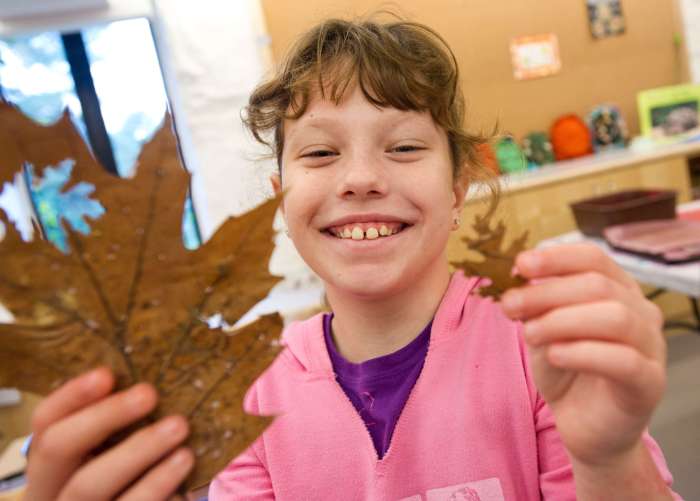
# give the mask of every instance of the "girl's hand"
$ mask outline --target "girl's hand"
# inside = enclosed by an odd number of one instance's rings
[[[118,496],[120,500],[164,500],[170,497],[193,466],[193,455],[188,449],[177,447],[188,436],[188,426],[184,417],[170,416],[135,432],[122,442],[96,456],[90,454],[114,433],[148,415],[156,407],[157,395],[151,385],[138,384],[125,391],[110,395],[114,382],[111,372],[103,368],[85,374],[66,383],[41,402],[34,413],[32,421],[33,436],[28,459],[26,499],[36,501],[98,501],[112,499]]]
[[[665,369],[666,347],[662,331],[663,317],[658,307],[646,299],[637,283],[613,262],[601,249],[589,244],[565,245],[521,253],[516,260],[516,267],[520,275],[531,280],[529,285],[506,292],[502,300],[504,310],[510,318],[523,320],[536,385],[553,412],[559,434],[573,461],[595,468],[611,465],[639,450],[641,436],[664,392],[666,381]]]

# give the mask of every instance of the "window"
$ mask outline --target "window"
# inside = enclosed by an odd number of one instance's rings
[[[167,97],[149,21],[142,18],[114,22],[71,33],[46,32],[29,36],[0,39],[0,94],[37,122],[48,124],[58,119],[65,108],[69,108],[75,124],[102,165],[114,174],[125,177],[131,175],[142,146],[152,135],[160,124],[167,106]],[[60,240],[54,226],[58,212],[67,210],[65,203],[57,204],[56,189],[46,189],[47,180],[33,178],[31,169],[25,169],[24,176],[34,212],[47,238],[60,247]],[[192,249],[202,244],[191,196],[187,197],[183,218],[183,240],[186,247]],[[68,181],[71,168],[58,168],[51,172],[51,186],[62,185]]]

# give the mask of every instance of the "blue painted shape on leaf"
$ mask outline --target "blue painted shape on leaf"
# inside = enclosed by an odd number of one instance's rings
[[[33,165],[27,163],[26,168],[29,178],[29,184],[33,202],[48,240],[63,252],[68,253],[69,249],[66,232],[63,225],[65,220],[72,229],[84,235],[90,234],[90,227],[85,218],[97,219],[103,215],[105,211],[104,207],[98,201],[90,199],[95,187],[87,182],[81,182],[72,187],[69,191],[61,192],[69,181],[74,164],[74,160],[68,159],[61,162],[55,167],[50,166],[46,167],[42,178],[36,179]]]

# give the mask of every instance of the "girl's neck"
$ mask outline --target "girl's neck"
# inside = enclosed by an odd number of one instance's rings
[[[376,297],[362,297],[346,294],[329,286],[327,292],[329,302],[332,306],[334,314],[332,323],[333,339],[339,353],[350,362],[357,363],[392,353],[411,342],[432,319],[439,306],[450,280],[449,268],[446,261],[438,272],[432,270],[412,282],[411,286],[406,288],[398,294],[378,300]]]

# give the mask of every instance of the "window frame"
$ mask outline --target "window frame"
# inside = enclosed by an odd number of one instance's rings
[[[69,32],[80,31],[88,27],[117,21],[144,17],[153,21],[155,10],[153,2],[149,0],[110,0],[107,7],[100,9],[88,9],[57,13],[39,14],[28,17],[5,19],[0,19],[0,37],[24,36],[49,31]]]
[[[189,119],[182,100],[169,49],[165,26],[159,19],[157,0],[110,0],[105,8],[72,11],[55,14],[38,14],[34,16],[21,18],[0,19],[0,38],[19,36],[29,36],[48,31],[57,31],[62,37],[69,33],[80,32],[84,29],[124,20],[144,18],[149,22],[159,63],[171,114],[178,138],[179,149],[184,168],[191,174],[193,180],[198,169],[197,158],[193,145]],[[196,228],[200,242],[204,243],[205,236],[202,229],[209,226],[203,209],[206,205],[204,193],[195,187],[195,183],[190,181],[190,198],[195,218]]]

